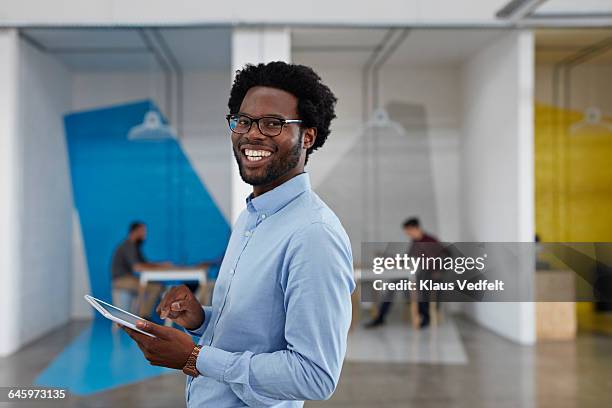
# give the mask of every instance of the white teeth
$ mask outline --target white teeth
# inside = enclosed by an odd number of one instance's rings
[[[258,161],[263,159],[263,157],[257,157],[251,156],[247,156],[247,160],[250,161]]]
[[[244,152],[247,157],[267,157],[271,155],[271,152],[263,150],[257,150],[245,149],[245,151]]]

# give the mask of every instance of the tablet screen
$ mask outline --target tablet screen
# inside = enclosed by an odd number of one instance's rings
[[[109,313],[115,317],[131,324],[136,325],[137,322],[144,320],[122,310],[112,305],[97,299],[96,299],[100,306],[101,306]]]

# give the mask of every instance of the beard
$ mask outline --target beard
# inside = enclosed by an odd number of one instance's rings
[[[263,170],[263,174],[257,175],[251,175],[247,174],[242,164],[240,149],[235,147],[233,149],[234,155],[238,165],[240,174],[244,182],[253,186],[265,185],[270,183],[277,179],[296,167],[298,165],[300,157],[303,135],[300,131],[300,135],[297,142],[290,150],[286,156],[282,157],[277,155],[278,150],[274,158]]]

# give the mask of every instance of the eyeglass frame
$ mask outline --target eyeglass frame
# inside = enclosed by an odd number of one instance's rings
[[[238,134],[245,134],[249,133],[252,127],[253,123],[257,123],[257,127],[260,133],[268,137],[277,137],[282,133],[283,129],[286,124],[303,123],[303,120],[299,119],[287,119],[281,118],[274,116],[263,116],[259,118],[253,118],[245,114],[237,114],[239,113],[231,114],[231,113],[226,115],[226,119],[231,132]],[[266,118],[271,119],[275,119],[281,121],[282,123],[278,134],[272,135],[267,134],[262,131],[259,125],[259,121]],[[230,119],[234,116],[243,116],[247,118],[251,121],[250,125],[247,131],[242,133],[238,132],[231,128]]]

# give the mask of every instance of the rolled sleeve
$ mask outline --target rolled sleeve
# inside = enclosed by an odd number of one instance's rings
[[[220,382],[223,382],[227,366],[232,356],[232,353],[210,346],[203,346],[198,356],[196,363],[196,367],[200,374],[214,379]]]

